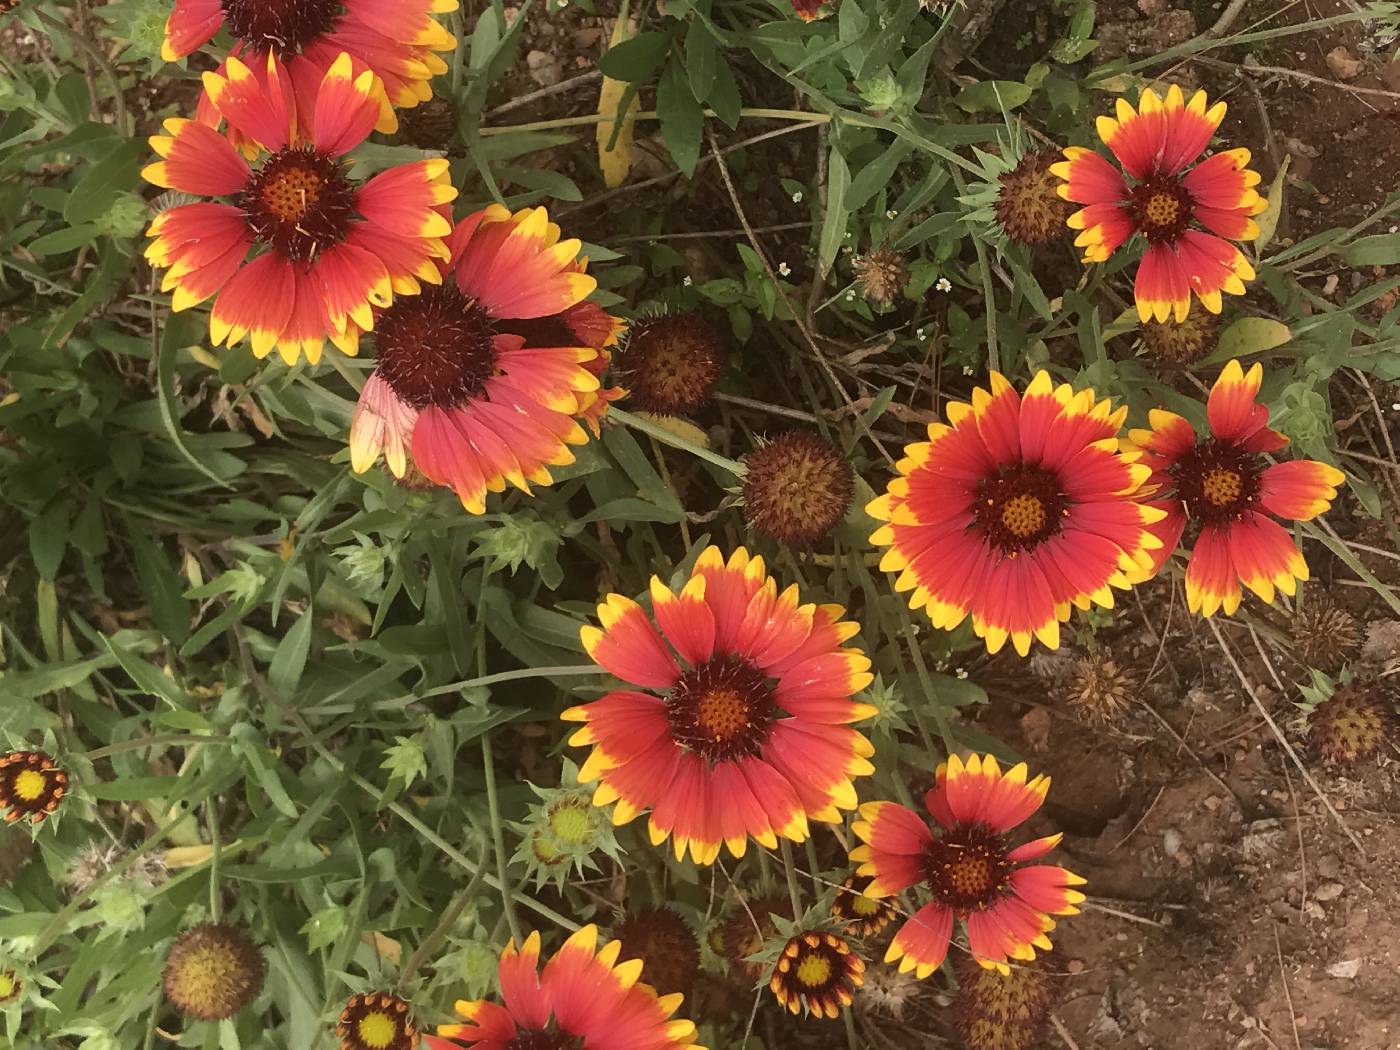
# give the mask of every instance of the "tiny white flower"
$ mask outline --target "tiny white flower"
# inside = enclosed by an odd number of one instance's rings
[[[960,667],[956,669],[955,674],[958,679],[968,679],[968,671],[964,668]]]
[[[921,340],[925,338],[926,333],[926,329],[923,327],[919,327],[916,331],[916,338]]]
[[[1394,411],[1400,412],[1400,402],[1392,403],[1391,408]]]
[[[854,250],[852,245],[843,245],[840,252],[848,254]]]
[[[848,291],[846,295],[847,301],[854,301],[855,297],[855,291]]]
[[[804,195],[802,190],[796,190],[791,197],[793,203],[801,203]]]
[[[692,286],[693,282],[691,277],[687,275],[683,277],[683,286],[688,287]]]
[[[935,288],[940,292],[949,292],[952,287],[951,282],[945,277],[940,277],[935,284]]]
[[[965,376],[971,376],[975,373],[971,366],[964,366],[962,370]]]
[[[898,215],[898,211],[895,209],[888,209],[885,214],[887,219],[891,220],[895,219]]]
[[[851,231],[847,230],[844,234],[844,239],[851,239],[853,235]]]
[[[779,263],[777,269],[778,275],[785,277],[791,275],[791,270],[787,263],[784,261]]]

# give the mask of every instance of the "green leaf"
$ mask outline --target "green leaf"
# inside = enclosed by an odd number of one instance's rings
[[[346,917],[344,907],[329,907],[313,914],[298,931],[307,937],[307,947],[309,951],[317,951],[336,942],[345,928]]]
[[[661,65],[670,51],[672,39],[668,33],[651,31],[639,34],[608,49],[598,61],[598,67],[603,74],[611,79],[626,82],[639,82],[646,78]]]
[[[1242,317],[1231,324],[1220,335],[1216,350],[1207,359],[1211,363],[1228,361],[1234,358],[1244,357],[1281,346],[1292,340],[1293,334],[1287,325],[1269,318],[1255,317]]]
[[[395,736],[395,743],[386,748],[384,752],[385,757],[379,768],[389,770],[391,778],[401,779],[404,789],[409,788],[419,777],[426,777],[428,771],[425,751],[423,746],[416,737],[399,736]]]
[[[895,170],[914,148],[907,140],[900,139],[860,170],[851,181],[845,199],[845,207],[852,212],[858,210],[881,190],[887,187]]]
[[[90,243],[96,239],[101,229],[95,222],[86,222],[78,225],[67,227],[33,240],[26,246],[27,250],[37,255],[63,254]]]
[[[148,154],[148,147],[142,139],[131,139],[123,143],[92,166],[73,188],[62,216],[71,226],[93,221],[104,215],[122,192],[130,190],[136,187],[142,165]]]
[[[1393,233],[1369,236],[1357,239],[1338,252],[1342,259],[1351,266],[1386,266],[1400,264],[1400,233]]]
[[[191,611],[190,604],[183,596],[183,585],[161,544],[152,537],[148,527],[123,513],[124,525],[133,550],[137,577],[151,611],[152,620],[163,635],[179,645],[189,636]]]
[[[1291,154],[1285,154],[1283,161],[1267,195],[1267,208],[1256,220],[1259,232],[1254,241],[1256,253],[1262,253],[1273,237],[1281,216],[1288,171],[1291,161]]]
[[[692,94],[700,103],[707,100],[714,85],[720,59],[718,47],[713,35],[703,21],[697,18],[691,21],[685,37],[685,60],[687,76]]]
[[[284,699],[292,699],[304,671],[309,653],[312,629],[314,622],[314,607],[309,607],[295,622],[278,644],[268,670],[268,682]]]
[[[829,155],[827,177],[827,208],[823,219],[819,237],[818,265],[820,273],[824,276],[829,272],[843,241],[849,214],[844,201],[852,179],[846,161],[833,140]]]
[[[715,77],[707,100],[716,117],[731,129],[736,128],[740,119],[742,104],[737,81],[728,63],[720,56],[717,64]]]
[[[29,534],[30,549],[34,564],[43,580],[52,581],[56,578],[67,546],[71,519],[66,498],[59,495],[30,523]]]
[[[1017,108],[1029,100],[1033,90],[1023,83],[1012,81],[986,80],[974,83],[963,89],[954,100],[956,105],[968,112],[998,112]]]
[[[176,355],[181,347],[199,344],[202,340],[203,318],[186,313],[169,315],[162,333],[157,359],[157,383],[160,414],[171,442],[184,459],[202,474],[223,488],[231,488],[226,480],[218,476],[198,457],[189,450],[184,438],[174,394],[174,372]]]
[[[662,137],[674,161],[685,175],[692,175],[699,157],[704,119],[702,108],[692,94],[688,83],[678,63],[673,61],[667,67],[658,85],[656,96],[657,117],[661,124]]]
[[[131,652],[111,638],[106,638],[106,644],[121,666],[141,690],[165,700],[178,710],[194,706],[189,697],[174,680],[150,663]]]

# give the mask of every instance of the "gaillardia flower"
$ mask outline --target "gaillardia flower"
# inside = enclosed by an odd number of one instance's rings
[[[853,951],[846,941],[830,933],[806,932],[792,937],[783,948],[768,984],[778,1002],[793,1014],[798,1014],[805,1008],[810,1014],[831,1019],[838,1017],[842,1007],[851,1005],[856,988],[862,984],[866,964]]]
[[[389,993],[354,994],[346,1003],[337,1022],[336,1031],[341,1040],[341,1050],[417,1050],[419,1043],[419,1030],[411,1014],[409,1004],[397,996]]]
[[[622,952],[626,957],[642,959],[648,983],[660,993],[689,992],[699,968],[700,958],[698,941],[689,924],[672,908],[651,906],[631,911],[614,929],[614,936],[622,945]]]
[[[844,927],[847,933],[862,937],[873,936],[886,927],[896,916],[896,909],[888,900],[867,896],[863,890],[871,881],[868,877],[853,875],[843,880],[836,892],[832,907],[832,914]]]
[[[1150,430],[1132,430],[1129,440],[1143,451],[1143,462],[1154,474],[1141,493],[1167,514],[1153,527],[1163,544],[1154,554],[1153,572],[1173,553],[1189,521],[1200,524],[1200,532],[1191,551],[1185,581],[1189,611],[1208,617],[1220,609],[1231,616],[1242,600],[1241,582],[1266,602],[1273,602],[1276,589],[1294,595],[1297,581],[1309,578],[1305,559],[1290,535],[1274,518],[1307,521],[1327,510],[1345,474],[1326,463],[1302,460],[1270,464],[1264,455],[1286,447],[1288,438],[1268,427],[1269,409],[1256,401],[1262,380],[1262,366],[1256,362],[1246,374],[1234,359],[1223,368],[1206,402],[1210,436],[1199,440],[1193,426],[1183,417],[1161,409],[1149,413]]]
[[[1086,206],[1069,218],[1068,226],[1082,231],[1075,240],[1087,262],[1104,262],[1135,233],[1143,236],[1147,246],[1135,279],[1135,297],[1140,320],[1185,320],[1193,293],[1210,313],[1220,313],[1223,293],[1244,294],[1244,282],[1255,279],[1255,270],[1232,242],[1255,238],[1259,228],[1251,217],[1265,210],[1268,203],[1254,190],[1261,177],[1249,168],[1250,152],[1242,148],[1216,153],[1195,164],[1227,112],[1224,101],[1207,108],[1207,94],[1199,90],[1186,102],[1180,87],[1173,85],[1162,100],[1151,89],[1143,91],[1136,111],[1124,98],[1117,99],[1115,117],[1098,117],[1097,133],[1122,167],[1121,171],[1093,150],[1071,146],[1051,170],[1064,181],[1058,192],[1066,199]]]
[[[456,40],[431,16],[457,10],[457,0],[303,0],[293,3],[258,0],[177,0],[167,21],[161,57],[173,62],[201,48],[225,26],[236,41],[230,54],[261,65],[269,54],[283,62],[298,103],[314,102],[317,86],[341,53],[349,54],[358,72],[368,68],[379,78],[374,87],[377,111],[374,128],[389,133],[398,128],[392,107],[407,108],[431,98],[430,78],[447,70],[447,64],[434,52],[455,50]],[[217,125],[217,119],[203,120],[211,112],[208,95],[201,102],[201,121]],[[314,110],[307,108],[305,120],[311,123]],[[235,124],[235,132],[249,134]]]
[[[592,801],[600,806],[616,803],[612,820],[621,825],[650,808],[649,837],[657,846],[670,837],[678,861],[688,850],[695,863],[714,863],[723,843],[735,857],[744,855],[748,838],[774,849],[778,836],[801,842],[809,835],[808,819],[835,822],[857,803],[852,778],[872,773],[870,741],[847,725],[876,713],[874,708],[850,699],[873,681],[865,653],[841,646],[859,630],[838,605],[800,605],[796,585],[779,593],[762,560],[739,547],[725,563],[717,546],[701,553],[679,595],[654,576],[651,581],[652,615],[630,598],[611,593],[598,608],[602,627],[583,626],[581,640],[590,657],[616,678],[642,689],[618,689],[595,701],[563,712],[564,720],[586,723],[569,738],[570,745],[593,747],[579,774],[580,782],[600,781]]]
[[[1111,587],[1127,588],[1151,562],[1149,551],[1161,542],[1146,528],[1163,514],[1136,501],[1135,493],[1152,472],[1118,451],[1118,434],[1128,409],[1112,410],[1107,400],[1097,401],[1093,391],[1054,385],[1042,370],[1021,396],[999,373],[991,374],[991,391],[974,389],[971,404],[954,402],[946,406],[950,425],[929,424],[928,441],[909,445],[885,494],[868,505],[867,512],[888,523],[872,534],[871,543],[889,548],[880,565],[881,571],[897,571],[896,591],[911,591],[910,608],[925,608],[935,627],[953,630],[970,614],[975,632],[994,654],[1010,639],[1018,653],[1026,655],[1035,637],[1052,650],[1059,645],[1059,624],[1068,620],[1071,607],[1112,606]]]
[[[231,1018],[255,999],[262,988],[266,967],[262,953],[243,930],[223,924],[201,923],[186,930],[175,938],[168,951],[163,972],[163,983],[167,998],[184,1014],[195,1019],[210,1021]]]
[[[27,820],[34,824],[40,823],[57,809],[67,791],[69,780],[67,773],[58,767],[54,759],[43,751],[14,751],[0,757],[0,808],[6,821],[10,823]]]
[[[353,470],[363,473],[383,453],[391,473],[402,477],[410,459],[433,482],[452,488],[470,513],[484,513],[486,493],[503,491],[507,482],[523,491],[552,482],[548,468],[574,462],[569,446],[588,440],[579,418],[595,421],[607,404],[599,404],[599,360],[620,329],[619,323],[585,298],[597,285],[576,259],[581,241],[563,240],[542,206],[512,213],[496,204],[459,221],[448,239],[449,254],[435,266],[447,280],[417,296],[401,298],[381,314],[375,328],[376,369],[363,386],[352,419],[349,440]]]
[[[1041,808],[1051,781],[1040,775],[1029,781],[1024,762],[1003,773],[992,755],[972,756],[965,763],[955,754],[937,769],[936,786],[926,794],[925,803],[938,826],[937,834],[913,811],[892,801],[863,804],[853,830],[864,844],[851,851],[851,859],[863,862],[857,872],[873,877],[865,894],[885,898],[923,882],[930,898],[897,932],[884,958],[923,979],[941,966],[949,950],[955,918],[965,922],[970,952],[984,966],[1009,972],[1008,960],[1033,960],[1036,948],[1051,949],[1047,933],[1056,927],[1051,915],[1073,915],[1085,895],[1071,888],[1085,881],[1063,868],[1045,865],[1020,866],[1053,850],[1063,836],[1056,834],[1011,847],[1005,835]]]
[[[854,471],[845,456],[830,441],[812,431],[794,430],[774,436],[744,457],[746,472],[743,484],[745,518],[756,532],[798,550],[809,550],[841,522],[850,506],[854,489]]]
[[[671,1019],[684,998],[679,994],[659,996],[648,984],[640,983],[644,967],[639,959],[618,963],[621,943],[615,940],[597,951],[598,927],[589,925],[574,933],[539,973],[541,940],[538,933],[531,933],[519,951],[512,940],[501,956],[498,974],[503,1006],[486,1000],[456,1002],[455,1011],[467,1023],[438,1026],[438,1037],[425,1037],[430,1050],[457,1050],[461,1044],[476,1046],[480,1050],[705,1050],[693,1043],[697,1030],[692,1022]]]
[[[223,136],[195,121],[171,118],[163,125],[169,134],[149,140],[162,159],[142,172],[150,183],[196,196],[226,199],[173,206],[151,222],[146,258],[153,266],[167,268],[161,290],[173,292],[172,310],[185,310],[217,294],[210,318],[211,342],[233,346],[251,333],[252,352],[263,358],[275,348],[289,365],[303,354],[315,363],[327,338],[347,354],[356,354],[360,333],[373,327],[373,308],[389,306],[394,294],[416,294],[422,281],[439,282],[435,260],[448,254],[442,238],[451,228],[440,207],[457,195],[447,182],[447,160],[420,160],[390,168],[361,183],[350,178],[341,158],[369,135],[375,119],[374,76],[367,71],[352,79],[350,59],[343,54],[328,69],[314,98],[315,131],[303,138],[305,110],[293,102],[284,70],[272,56],[262,77],[234,58],[228,61],[228,79],[206,72],[206,88],[219,111],[258,147],[253,168]]]
[[[719,334],[695,311],[655,315],[633,322],[627,338],[616,357],[615,366],[619,381],[627,392],[629,403],[642,410],[662,415],[684,416],[692,414],[709,402],[721,366],[722,350]]]

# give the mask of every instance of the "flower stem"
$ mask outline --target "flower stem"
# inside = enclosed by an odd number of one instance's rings
[[[206,820],[211,838],[211,851],[209,876],[210,910],[211,921],[218,924],[221,920],[222,908],[220,894],[220,866],[222,849],[216,808],[213,799],[211,798],[206,801]]]
[[[481,735],[481,749],[497,874],[504,912],[513,938],[517,945],[524,943],[515,907],[507,867],[503,826],[500,815],[494,768],[494,760],[491,739],[492,735],[489,731]]]
[[[143,750],[149,747],[176,746],[187,746],[207,743],[224,744],[231,744],[233,739],[225,736],[211,735],[170,734],[152,736],[115,743],[86,752],[85,757],[90,761],[95,761],[115,755],[133,751]]]
[[[742,463],[717,454],[692,443],[651,421],[621,409],[610,408],[607,416],[629,427],[646,434],[660,442],[690,453],[725,470],[741,480],[746,474],[746,469]]]
[[[784,838],[780,840],[780,847],[793,914],[793,918],[795,922],[799,920],[804,911],[802,907],[796,872],[791,845],[788,839]]]

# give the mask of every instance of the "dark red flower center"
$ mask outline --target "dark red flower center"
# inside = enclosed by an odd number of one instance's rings
[[[375,338],[379,373],[401,399],[419,410],[432,406],[449,408],[466,403],[481,395],[496,366],[495,329],[491,317],[475,299],[463,295],[450,278],[441,285],[425,287],[420,295],[399,297],[376,321]]]
[[[563,320],[561,313],[544,317],[534,318],[504,319],[497,323],[496,330],[501,333],[517,335],[524,339],[524,348],[558,348],[584,345],[576,334]]]
[[[1032,549],[1060,530],[1062,520],[1068,509],[1069,498],[1062,492],[1058,476],[1040,467],[1021,464],[1004,469],[994,476],[984,480],[973,508],[976,522],[991,543],[1009,555]]]
[[[1253,508],[1259,497],[1260,481],[1265,465],[1261,457],[1236,445],[1211,439],[1202,443],[1179,460],[1170,470],[1177,480],[1178,497],[1185,502],[1191,515],[1206,524],[1219,524],[1238,519]]]
[[[982,824],[968,826],[962,825],[946,831],[925,849],[923,860],[924,872],[933,897],[960,914],[983,910],[993,905],[1004,896],[1007,888],[1006,879],[1013,866],[1007,859],[1007,848],[1001,837]]]
[[[1163,175],[1153,175],[1132,189],[1128,209],[1138,230],[1152,243],[1174,241],[1189,227],[1194,209],[1194,200],[1176,178]]]
[[[298,54],[312,41],[330,32],[335,28],[343,9],[339,0],[220,0],[231,35],[259,51],[272,50],[281,57]]]
[[[506,1050],[582,1050],[584,1043],[583,1039],[572,1034],[556,1030],[518,1030],[516,1036],[505,1044]]]
[[[769,680],[751,663],[733,655],[715,658],[684,673],[665,702],[672,738],[714,763],[758,754],[768,737],[778,712]]]
[[[244,212],[246,226],[256,238],[289,261],[310,261],[320,252],[343,241],[356,219],[356,189],[335,159],[309,148],[285,148],[271,155],[253,175],[235,200]]]

